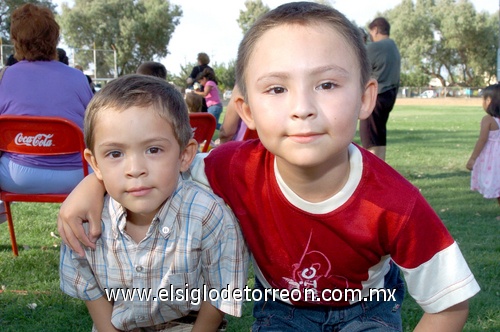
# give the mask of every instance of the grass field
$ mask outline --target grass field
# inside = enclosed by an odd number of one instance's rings
[[[483,199],[479,194],[469,190],[470,173],[465,169],[465,164],[471,152],[479,131],[479,122],[483,114],[479,100],[475,99],[458,105],[450,105],[450,101],[438,104],[422,100],[417,106],[407,100],[399,101],[390,116],[387,155],[387,162],[395,168],[419,188],[440,216],[460,246],[482,289],[470,302],[471,313],[464,331],[500,331],[500,259],[499,222],[494,219],[500,212],[496,201]],[[17,238],[20,249],[20,257],[14,258],[11,251],[7,225],[0,224],[0,331],[90,331],[92,325],[85,306],[82,301],[69,298],[59,291],[58,268],[60,240],[53,237],[50,232],[57,233],[56,226],[57,204],[35,204],[15,203],[13,207]],[[405,331],[411,331],[423,312],[408,296],[402,306]],[[230,320],[228,331],[248,331],[252,321],[251,312],[252,303],[246,303],[244,317]]]

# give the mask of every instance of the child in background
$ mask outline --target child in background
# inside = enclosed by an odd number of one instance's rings
[[[245,244],[234,216],[221,199],[206,191],[191,181],[182,180],[179,173],[188,169],[197,151],[197,144],[193,139],[185,104],[181,94],[172,86],[159,78],[140,75],[132,75],[119,78],[106,85],[89,105],[85,118],[86,158],[107,190],[101,222],[103,232],[94,249],[86,248],[83,259],[64,244],[61,248],[61,289],[71,296],[85,300],[97,331],[170,331],[217,331],[225,313],[241,316],[242,302],[231,299],[212,298],[208,301],[177,299],[170,292],[168,300],[140,300],[137,296],[133,301],[120,296],[112,301],[107,297],[107,291],[132,290],[152,290],[151,296],[157,296],[159,290],[201,290],[203,286],[220,291],[229,286],[242,289],[246,286],[248,257]]]
[[[167,78],[167,71],[164,65],[160,63],[156,62],[149,61],[143,63],[138,67],[136,72],[137,74],[153,76],[158,77],[164,80],[168,79]]]
[[[197,113],[201,112],[202,108],[203,101],[203,97],[194,93],[189,92],[185,94],[185,100],[188,108],[188,112],[191,113]]]
[[[223,109],[217,85],[218,84],[215,75],[214,71],[210,68],[205,68],[197,77],[196,79],[203,87],[202,91],[195,90],[192,92],[204,97],[206,102],[207,108],[207,112],[213,115],[216,119],[216,129],[220,129],[219,119]]]
[[[260,17],[247,33],[240,44],[236,68],[237,84],[243,96],[236,100],[238,113],[249,128],[257,130],[260,140],[226,143],[214,149],[206,156],[198,153],[189,173],[197,181],[204,182],[223,198],[237,216],[253,257],[256,285],[260,290],[271,288],[279,290],[280,299],[254,300],[254,331],[402,331],[401,306],[404,294],[404,284],[399,275],[401,269],[407,281],[409,293],[425,311],[416,329],[430,331],[461,331],[468,316],[468,299],[478,292],[479,288],[457,245],[441,221],[416,188],[382,160],[353,143],[358,119],[367,119],[374,106],[377,95],[377,82],[370,78],[370,66],[359,29],[335,9],[312,2],[295,2],[282,5]],[[93,199],[103,194],[103,188],[90,174],[64,204],[59,216],[58,228],[65,241],[80,251],[78,239],[85,245],[94,246],[92,241],[99,232],[97,223],[99,200]],[[89,220],[92,226],[88,237],[81,226],[82,220]],[[381,291],[390,297],[371,297],[372,290]],[[287,296],[286,291],[295,292],[295,297]]]
[[[467,169],[472,171],[471,178],[471,190],[477,191],[488,199],[497,199],[500,206],[500,84],[495,84],[489,86],[483,90],[483,108],[487,114],[482,118],[479,137],[471,155],[466,165]],[[500,220],[500,215],[495,219]]]

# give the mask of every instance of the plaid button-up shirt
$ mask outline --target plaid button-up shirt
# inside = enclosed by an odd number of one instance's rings
[[[117,292],[113,307],[112,324],[120,330],[129,330],[140,327],[152,327],[188,314],[192,310],[199,310],[204,290],[243,289],[247,283],[248,252],[235,217],[220,198],[189,181],[179,180],[177,188],[154,218],[144,239],[138,244],[125,232],[126,220],[126,210],[110,197],[106,196],[102,217],[102,234],[96,244],[96,250],[85,248],[86,257],[80,257],[67,246],[62,244],[60,266],[61,288],[66,294],[86,301],[95,300],[112,292]],[[216,298],[214,291],[208,299],[217,308],[230,315],[241,316],[242,308],[242,299]],[[161,288],[163,293],[161,300],[158,295]]]

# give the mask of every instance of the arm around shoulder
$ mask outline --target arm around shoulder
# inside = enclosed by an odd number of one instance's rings
[[[85,255],[80,243],[88,247],[95,248],[95,241],[100,236],[101,230],[100,218],[103,206],[105,190],[102,182],[92,173],[82,180],[66,199],[60,208],[57,221],[59,233],[65,243],[81,256]],[[82,224],[89,221],[89,234],[86,234]]]

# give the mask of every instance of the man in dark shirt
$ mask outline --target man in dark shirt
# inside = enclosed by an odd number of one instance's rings
[[[372,75],[378,82],[378,92],[376,105],[370,117],[365,120],[360,120],[360,136],[363,147],[369,150],[382,159],[385,159],[386,151],[386,124],[388,120],[389,114],[393,107],[398,93],[400,78],[400,71],[401,63],[399,51],[394,41],[389,38],[390,32],[390,25],[386,19],[382,17],[378,17],[369,24],[369,32],[372,42],[367,45],[367,53],[372,66]]]

